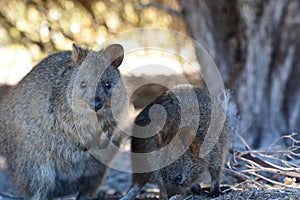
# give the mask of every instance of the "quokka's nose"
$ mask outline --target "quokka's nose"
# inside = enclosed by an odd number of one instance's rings
[[[102,108],[106,101],[106,98],[103,98],[95,97],[94,101],[91,103],[91,108],[96,112],[100,110]]]
[[[96,112],[102,108],[102,104],[100,99],[99,98],[95,98],[95,104],[94,108]]]

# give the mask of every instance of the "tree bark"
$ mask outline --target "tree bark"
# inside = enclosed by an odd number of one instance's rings
[[[183,18],[187,23],[190,35],[207,50],[219,68],[224,80],[225,86],[231,89],[241,117],[241,134],[254,149],[271,144],[274,140],[284,134],[289,134],[294,131],[300,133],[300,56],[300,42],[298,38],[300,34],[300,2],[295,0],[188,0],[180,0]]]

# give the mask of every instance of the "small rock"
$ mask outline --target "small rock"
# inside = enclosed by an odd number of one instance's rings
[[[184,200],[184,198],[180,195],[176,195],[172,196],[169,200]]]

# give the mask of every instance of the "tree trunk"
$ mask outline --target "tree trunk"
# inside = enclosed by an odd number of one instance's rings
[[[224,79],[225,86],[231,89],[241,117],[241,134],[252,147],[256,148],[268,145],[283,134],[289,134],[294,131],[300,133],[300,42],[298,38],[300,34],[300,2],[296,0],[195,0],[180,0],[183,18],[187,23],[190,35],[205,48],[215,61]]]

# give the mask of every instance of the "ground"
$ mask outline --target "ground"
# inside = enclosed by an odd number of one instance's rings
[[[236,191],[229,192],[225,194],[215,198],[211,198],[206,196],[199,196],[193,195],[189,196],[183,200],[203,200],[207,199],[218,200],[230,200],[234,199],[243,200],[248,200],[252,199],[259,200],[271,200],[269,199],[276,200],[285,200],[290,199],[288,200],[299,199],[300,197],[300,192],[296,190],[284,189],[282,190],[272,190],[268,191],[258,190]],[[143,197],[135,198],[138,200],[142,199],[147,200],[157,200],[159,199],[157,195],[152,193],[153,194],[143,195]],[[122,196],[118,195],[112,195],[108,196],[108,194],[105,199],[110,200],[116,200],[120,198]],[[98,198],[101,199],[103,198]]]

